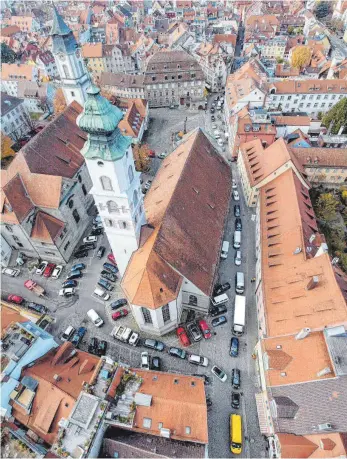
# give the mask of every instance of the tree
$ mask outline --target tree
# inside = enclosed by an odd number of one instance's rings
[[[15,63],[16,59],[17,59],[17,55],[6,43],[2,42],[1,45],[1,59],[2,63]]]
[[[15,155],[15,151],[12,148],[13,141],[7,136],[3,135],[1,137],[1,160],[11,157]]]
[[[55,95],[53,103],[54,111],[54,112],[56,115],[64,111],[67,106],[64,94],[62,89],[60,88],[58,88]]]
[[[292,66],[301,69],[309,64],[311,57],[311,50],[308,46],[302,45],[303,46],[298,46],[293,50],[291,58],[291,62]]]
[[[321,19],[329,15],[331,11],[331,5],[330,1],[319,1],[316,6],[314,12],[317,18],[320,19]]]
[[[325,222],[329,222],[335,220],[337,215],[336,212],[339,202],[332,193],[322,193],[319,197],[317,203],[317,217]]]
[[[287,31],[287,33],[291,35],[292,34],[294,33],[294,27],[292,26],[288,26]]]
[[[150,162],[150,158],[149,155],[150,149],[148,145],[147,144],[143,144],[143,145],[138,144],[134,146],[133,151],[135,163],[135,167],[137,171],[142,172],[144,172],[148,170]]]
[[[282,64],[284,61],[285,60],[281,57],[276,57],[276,61],[278,64]]]
[[[345,97],[336,104],[323,116],[322,121],[323,125],[328,128],[332,122],[333,124],[331,131],[332,134],[338,134],[340,128],[347,125],[347,98]]]

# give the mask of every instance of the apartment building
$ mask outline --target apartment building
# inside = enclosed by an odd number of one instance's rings
[[[18,140],[24,135],[31,131],[30,121],[28,122],[29,118],[29,114],[24,104],[24,100],[7,94],[3,92],[1,94],[1,132],[5,135],[9,137],[14,141]]]
[[[262,58],[272,60],[279,59],[283,59],[285,54],[286,47],[287,41],[287,37],[283,36],[278,36],[262,41],[256,45],[260,49]]]
[[[145,99],[144,75],[131,75],[120,73],[117,74],[109,72],[102,72],[99,81],[101,86],[114,95],[121,98],[132,99],[134,98]]]
[[[194,50],[192,54],[200,65],[204,74],[206,82],[206,87],[213,92],[218,92],[224,89],[228,72],[228,69],[226,63],[226,56],[219,44],[201,43]]]
[[[94,74],[99,74],[103,72],[120,73],[125,73],[129,68],[129,63],[125,61],[123,57],[122,48],[118,45],[98,43],[87,43],[82,46],[82,56],[86,59],[89,70]]]
[[[347,84],[346,80],[291,80],[269,83],[269,91],[265,100],[265,107],[271,109],[281,109],[286,112],[297,112],[304,111],[308,114],[317,116],[319,112],[326,112],[340,100],[347,96]]]

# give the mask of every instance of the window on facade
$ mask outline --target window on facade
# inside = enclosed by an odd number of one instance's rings
[[[17,244],[19,247],[23,247],[23,244],[19,242],[17,242]]]
[[[131,184],[134,178],[134,173],[132,165],[130,165],[128,169],[128,175],[129,181]]]
[[[170,321],[171,319],[170,315],[170,311],[169,304],[166,304],[166,305],[162,307],[162,315],[164,323],[164,324]]]
[[[71,91],[71,96],[74,97],[75,96],[75,92],[73,91]]]
[[[66,251],[70,244],[69,240],[65,245],[64,247],[64,251]]]
[[[197,306],[197,297],[194,295],[189,295],[189,304],[193,306]]]
[[[133,203],[134,209],[135,209],[138,203],[138,195],[137,190],[134,190],[133,197]]]
[[[111,213],[118,213],[120,212],[119,207],[116,202],[112,201],[108,201],[107,204],[108,212]]]
[[[110,178],[105,176],[101,176],[100,179],[102,187],[105,191],[113,191],[112,184]]]
[[[127,229],[127,222],[125,221],[121,221],[120,220],[119,225],[121,229]]]
[[[7,231],[12,233],[13,231],[12,227],[8,225],[5,225],[5,227]]]
[[[97,165],[101,167],[105,165],[104,164],[102,161],[98,161],[97,164]]]
[[[79,62],[79,67],[81,75],[85,72],[83,72],[83,67],[81,62]]]
[[[82,184],[82,191],[84,195],[87,195],[87,191],[85,186],[86,185]]]
[[[70,78],[70,73],[68,68],[67,65],[64,64],[63,66],[63,70],[66,78]]]
[[[80,217],[78,212],[77,209],[74,209],[72,214],[75,221],[77,224],[80,220]]]
[[[143,317],[145,322],[146,323],[153,324],[152,319],[150,311],[146,308],[142,308],[144,307],[141,308]]]

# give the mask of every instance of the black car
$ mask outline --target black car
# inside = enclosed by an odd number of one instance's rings
[[[98,346],[97,351],[97,355],[102,356],[104,356],[106,354],[107,348],[107,342],[103,340],[100,340]]]
[[[240,405],[240,401],[241,397],[239,393],[235,392],[232,392],[231,399],[231,404],[234,409],[239,409]]]
[[[101,228],[96,228],[92,230],[90,235],[93,236],[97,236],[103,234],[103,229]]]
[[[101,272],[101,276],[106,279],[112,282],[115,282],[117,280],[117,276],[113,274],[106,270],[102,270]]]
[[[89,250],[94,249],[96,248],[96,244],[92,242],[89,242],[85,243],[80,246],[79,245],[78,251]]]
[[[47,309],[44,305],[35,303],[34,302],[30,302],[28,305],[28,309],[35,311],[41,314],[45,314],[47,311]]]
[[[174,347],[170,347],[168,351],[168,353],[172,356],[182,359],[185,359],[187,354],[186,355],[186,351],[179,348]]]
[[[214,289],[214,296],[217,296],[222,294],[227,291],[231,288],[231,286],[229,282],[228,282],[221,284],[217,284]]]
[[[227,307],[224,305],[220,305],[218,306],[212,307],[209,312],[212,317],[215,317],[219,315],[227,312]]]
[[[99,343],[97,338],[93,337],[90,341],[88,345],[88,353],[95,354],[96,354],[98,347],[98,345]]]
[[[115,310],[123,306],[126,306],[128,303],[126,299],[120,299],[111,303],[111,305],[110,305],[112,310]]]
[[[234,389],[239,389],[241,384],[241,379],[240,370],[235,368],[235,369],[232,370],[232,385]]]
[[[225,324],[227,322],[227,318],[225,316],[221,316],[219,317],[218,317],[212,320],[212,322],[211,322],[213,327],[215,327]]]
[[[234,336],[231,340],[230,346],[230,350],[229,352],[230,356],[235,357],[237,357],[239,352],[239,339],[235,337]]]
[[[114,274],[117,274],[119,270],[118,269],[115,265],[114,265],[110,263],[106,262],[103,264],[103,268],[108,271]]]
[[[112,291],[114,288],[114,286],[109,282],[105,279],[102,279],[101,277],[97,283],[99,286],[107,290],[108,291]]]
[[[74,258],[78,259],[87,257],[88,255],[88,250],[80,250],[74,253]]]
[[[240,217],[241,215],[240,205],[236,204],[238,205],[234,205],[234,216],[236,217]]]
[[[77,279],[82,277],[83,275],[81,271],[71,271],[67,277],[66,276],[66,280],[72,280]]]
[[[238,231],[242,231],[242,223],[241,218],[236,218],[235,223],[235,230]]]
[[[211,121],[214,122],[216,120],[214,115],[211,116]]]
[[[165,345],[163,342],[152,339],[147,339],[143,342],[143,346],[147,348],[153,349],[159,351],[163,351],[165,347]]]
[[[204,384],[207,385],[211,384],[211,378],[204,374],[194,374],[191,376],[200,377],[198,378],[203,378],[204,380]]]
[[[161,361],[160,357],[154,356],[151,360],[151,369],[157,371],[161,371]]]
[[[104,246],[100,246],[97,253],[97,258],[101,259],[104,255],[106,248]]]

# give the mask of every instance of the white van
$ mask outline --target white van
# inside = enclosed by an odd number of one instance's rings
[[[214,306],[218,306],[225,303],[229,301],[228,295],[224,293],[224,294],[219,295],[215,297],[212,299],[212,303]]]
[[[72,325],[68,326],[66,330],[62,333],[61,338],[61,340],[65,342],[65,341],[69,340],[69,339],[75,331],[75,329]]]
[[[235,231],[234,233],[233,246],[235,249],[239,249],[241,246],[241,231]]]
[[[229,248],[229,244],[230,245],[228,241],[223,241],[221,252],[220,258],[221,257],[222,259],[226,259],[228,255]]]
[[[127,327],[123,333],[122,338],[122,339],[124,342],[128,342],[128,341],[132,334],[132,330],[131,329]]]
[[[94,309],[90,309],[87,313],[87,315],[92,322],[93,322],[96,327],[98,327],[102,326],[104,322],[97,313]]]
[[[104,290],[98,287],[94,289],[94,295],[95,295],[101,298],[106,301],[110,299],[110,295]]]
[[[240,272],[236,272],[235,279],[235,291],[237,294],[241,294],[244,293],[245,286],[244,281],[244,273]]]

